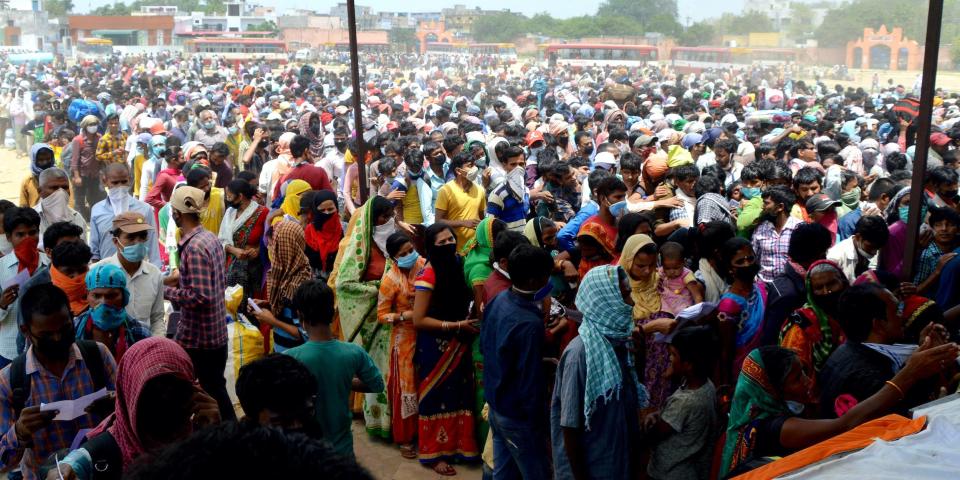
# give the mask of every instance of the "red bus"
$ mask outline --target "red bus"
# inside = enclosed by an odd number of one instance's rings
[[[542,58],[546,60],[549,66],[572,66],[576,67],[599,66],[614,66],[639,67],[658,60],[658,52],[657,47],[648,45],[589,44],[588,44],[548,44],[540,47]]]
[[[792,49],[768,48],[707,47],[675,47],[670,51],[671,65],[678,71],[682,73],[698,73],[708,69],[720,69],[761,65],[767,66],[798,62],[800,58],[799,50]]]

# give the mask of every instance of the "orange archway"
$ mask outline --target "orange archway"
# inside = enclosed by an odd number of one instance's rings
[[[423,54],[426,52],[428,41],[433,41],[447,43],[452,43],[454,39],[453,35],[446,31],[444,21],[428,21],[420,22],[416,34],[417,37],[420,42],[420,53]]]
[[[865,28],[862,37],[847,43],[846,62],[847,66],[854,68],[865,68],[887,70],[919,70],[922,66],[922,56],[923,48],[915,41],[904,36],[902,27],[895,27],[888,30],[885,25],[881,25],[879,29]]]

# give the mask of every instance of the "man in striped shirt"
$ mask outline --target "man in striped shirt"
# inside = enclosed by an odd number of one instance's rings
[[[530,198],[524,179],[525,169],[525,158],[523,150],[513,145],[504,152],[504,162],[503,167],[506,173],[504,180],[491,188],[487,203],[487,213],[505,222],[509,230],[522,232],[526,222],[526,214],[529,210]]]

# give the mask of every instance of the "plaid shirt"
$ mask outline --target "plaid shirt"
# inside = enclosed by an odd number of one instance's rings
[[[940,258],[945,254],[935,242],[931,242],[929,246],[922,251],[918,264],[918,269],[914,281],[915,285],[919,285],[932,275]],[[938,285],[933,285],[933,291],[936,291]]]
[[[34,434],[32,447],[25,450],[15,432],[16,419],[13,414],[12,389],[10,382],[11,367],[7,366],[0,373],[0,431],[4,432],[0,440],[0,469],[6,470],[14,468],[19,464],[26,479],[37,478],[37,469],[40,463],[57,450],[69,447],[79,430],[96,426],[103,418],[88,414],[71,421],[55,421]],[[94,392],[93,381],[77,346],[73,345],[62,378],[56,376],[38,363],[31,346],[26,352],[25,372],[31,383],[30,396],[23,407],[28,407],[58,401],[75,399]],[[107,390],[116,390],[115,382],[117,366],[109,350],[103,344],[98,344],[103,361]]]
[[[111,133],[107,131],[100,139],[97,144],[96,154],[96,158],[99,162],[106,163],[122,163],[126,162],[126,153],[123,151],[126,145],[128,135],[120,131],[119,136],[115,136]],[[122,152],[116,153],[118,149]]]
[[[175,339],[185,348],[213,349],[225,346],[227,342],[225,299],[225,256],[223,248],[217,236],[201,227],[197,228],[182,238],[178,246],[180,258],[180,278],[178,287],[165,287],[164,298],[176,304],[181,309],[181,316],[176,332]]]
[[[753,250],[759,261],[761,269],[757,277],[764,282],[772,282],[775,277],[785,271],[785,267],[788,261],[788,254],[790,239],[794,230],[802,221],[794,217],[788,217],[782,231],[778,233],[773,223],[769,221],[765,221],[758,226],[753,234],[752,241]]]

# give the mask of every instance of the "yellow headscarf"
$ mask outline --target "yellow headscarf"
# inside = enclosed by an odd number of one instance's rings
[[[645,319],[661,310],[661,299],[657,289],[658,283],[658,274],[656,270],[646,279],[635,279],[629,274],[635,257],[641,248],[655,242],[646,234],[634,234],[628,238],[623,248],[619,264],[627,273],[631,288],[631,297],[634,301],[633,312],[634,319]]]
[[[310,186],[306,181],[299,179],[294,179],[286,186],[285,196],[280,208],[286,214],[296,219],[300,219],[300,198],[304,192],[311,190]],[[281,220],[283,217],[275,217],[271,223]]]

